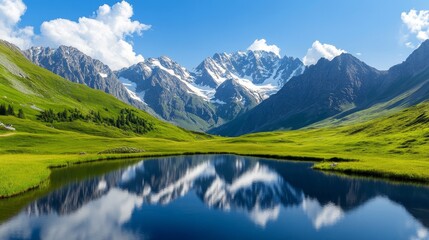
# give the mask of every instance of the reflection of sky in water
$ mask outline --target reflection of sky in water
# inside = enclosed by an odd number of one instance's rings
[[[315,229],[319,229],[323,227],[333,225],[343,218],[344,214],[343,210],[335,205],[330,203],[322,207],[317,200],[308,199],[304,199],[302,203],[302,208],[306,215],[311,219]]]
[[[273,165],[252,161],[245,161],[241,158],[230,164],[223,160],[198,162],[190,164],[183,157],[158,166],[156,161],[146,161],[115,174],[105,176],[92,180],[93,187],[82,188],[89,193],[89,199],[81,204],[72,205],[78,207],[62,206],[58,209],[71,208],[61,214],[54,206],[47,207],[51,202],[42,200],[0,227],[0,239],[18,238],[67,239],[140,239],[145,237],[158,238],[184,237],[191,238],[264,238],[283,237],[345,239],[403,239],[418,240],[429,239],[428,230],[401,205],[385,197],[379,196],[369,197],[367,201],[347,209],[342,208],[333,195],[331,201],[319,200],[317,196],[309,196],[304,189],[294,185]],[[164,174],[169,173],[163,179],[147,173],[148,169],[158,169]],[[346,181],[336,177],[335,181]],[[310,181],[313,179],[304,179],[301,181]]]
[[[31,228],[40,230],[40,237],[43,239],[129,239],[135,239],[136,236],[122,228],[122,225],[130,220],[132,213],[138,208],[142,206],[142,199],[125,191],[117,189],[112,189],[105,195],[99,199],[89,203],[75,212],[64,216],[59,216],[55,214],[39,217],[28,217],[24,214],[20,215],[0,228],[0,239],[7,239],[9,236],[14,235],[19,238],[31,238]]]

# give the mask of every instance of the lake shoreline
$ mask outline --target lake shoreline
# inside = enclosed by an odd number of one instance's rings
[[[47,166],[49,173],[52,169],[67,168],[73,166],[101,162],[105,162],[115,160],[121,160],[137,158],[141,158],[144,160],[149,158],[160,157],[203,155],[232,155],[252,157],[257,157],[283,161],[303,161],[316,163],[311,167],[315,170],[337,174],[344,174],[351,177],[355,176],[368,177],[387,181],[392,180],[396,182],[407,183],[429,184],[429,178],[406,174],[407,173],[391,173],[374,170],[358,169],[351,169],[346,166],[342,166],[339,164],[346,164],[352,162],[358,163],[362,161],[358,159],[354,159],[335,157],[325,158],[321,157],[301,156],[274,154],[260,154],[229,152],[206,152],[203,151],[199,152],[188,152],[166,153],[162,152],[158,153],[148,152],[129,154],[96,155],[90,156],[82,156],[71,158],[65,163],[54,164]],[[6,195],[0,195],[0,200],[5,199],[10,199],[38,189],[49,182],[50,174],[48,176],[37,184],[27,188],[27,189],[19,191]]]

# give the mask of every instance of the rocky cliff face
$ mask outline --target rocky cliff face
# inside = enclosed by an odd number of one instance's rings
[[[253,92],[246,88],[241,85],[237,79],[230,79],[225,81],[217,88],[214,96],[217,102],[217,114],[224,119],[233,119],[238,116],[246,112],[259,104],[263,100],[261,95],[257,93]]]
[[[139,108],[147,110],[147,106],[142,102],[132,96],[118,79],[111,69],[103,63],[84,54],[75,48],[71,47],[61,46],[57,49],[40,47],[34,47],[24,51],[25,56],[36,64],[53,72],[73,82],[84,84],[95,89],[101,90],[114,96],[122,101]]]
[[[205,130],[217,125],[221,121],[216,114],[215,106],[209,100],[205,93],[192,84],[189,72],[185,69],[167,57],[156,58],[147,59],[146,61],[121,70],[116,73],[120,80],[143,101],[147,103],[156,113],[165,119],[186,128],[194,130]]]

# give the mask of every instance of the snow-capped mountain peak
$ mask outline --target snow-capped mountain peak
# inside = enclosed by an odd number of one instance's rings
[[[281,49],[278,46],[274,45],[268,45],[266,39],[256,39],[247,49],[247,50],[254,51],[268,52],[274,54],[280,58],[280,53]]]
[[[287,57],[281,58],[274,53],[260,50],[254,51],[249,50],[245,52],[237,52],[232,54],[220,53],[213,55],[213,57],[206,58],[195,70],[193,74],[196,82],[199,85],[208,86],[215,88],[228,79],[235,78],[250,80],[254,85],[266,85],[267,79],[270,84],[274,86],[279,90],[285,82],[294,76],[301,74],[304,70],[302,62],[298,59],[289,58]],[[274,77],[277,81],[271,81]],[[271,95],[272,93],[267,94]]]
[[[262,101],[278,91],[291,77],[301,74],[305,68],[300,60],[286,57],[281,58],[273,52],[261,50],[248,50],[243,52],[227,53],[217,53],[205,59],[191,72],[173,60],[165,56],[157,58],[148,58],[143,62],[117,72],[120,79],[125,79],[124,83],[132,96],[139,98],[167,120],[174,121],[178,114],[171,114],[173,110],[164,106],[166,101],[160,102],[166,95],[170,95],[170,104],[180,99],[181,112],[191,111],[192,116],[196,115],[211,123],[211,127],[230,120],[256,106]],[[201,106],[199,111],[193,105],[197,101]],[[157,101],[148,98],[156,98],[161,100]]]
[[[149,58],[146,62],[146,64],[150,66],[151,68],[155,68],[157,67],[182,80],[186,81],[190,81],[191,76],[187,69],[183,67],[179,64],[168,57],[166,56],[161,56],[163,57],[155,58]]]

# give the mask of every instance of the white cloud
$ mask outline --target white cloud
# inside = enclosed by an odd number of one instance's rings
[[[405,24],[410,32],[416,35],[417,39],[421,41],[427,40],[429,37],[429,10],[425,10],[417,11],[413,9],[408,12],[409,13],[403,12],[401,15],[402,22]]]
[[[422,41],[429,39],[429,10],[422,10],[418,11],[413,9],[408,12],[402,12],[401,17],[403,23],[407,28],[409,32],[403,36],[402,42],[404,43],[406,47],[414,49],[419,46]],[[416,39],[410,41],[410,34],[414,35]]]
[[[413,49],[417,48],[416,47],[412,42],[406,42],[405,45],[407,47]]]
[[[428,229],[425,228],[421,226],[419,226],[416,231],[416,234],[414,236],[410,237],[410,240],[425,240],[425,239],[427,240],[429,236],[429,232]]]
[[[251,46],[249,46],[247,50],[254,51],[262,51],[271,52],[275,54],[280,57],[280,53],[281,49],[278,46],[274,45],[268,45],[265,39],[256,39]]]
[[[279,216],[280,212],[280,205],[275,206],[271,208],[263,209],[262,210],[258,203],[249,213],[250,217],[250,219],[258,225],[262,227],[265,227],[266,225],[270,220],[273,221],[277,220]]]
[[[7,41],[12,43],[23,49],[27,48],[31,46],[32,39],[34,35],[33,27],[28,27],[20,28],[17,26],[25,12],[27,8],[25,4],[20,0],[0,0],[0,38]]]
[[[305,57],[304,55],[303,62],[306,66],[316,64],[319,59],[321,58],[325,58],[329,60],[331,60],[337,56],[343,54],[341,53],[346,53],[346,51],[341,49],[339,49],[332,45],[328,44],[323,44],[317,40],[312,44],[312,47],[308,49],[306,56]]]
[[[143,56],[135,53],[132,43],[127,39],[134,35],[141,35],[143,31],[148,30],[151,26],[143,24],[138,21],[132,21],[133,9],[131,5],[125,1],[114,4],[113,6],[105,5],[100,6],[92,18],[84,17],[79,18],[77,22],[65,19],[57,19],[45,22],[41,25],[41,35],[38,40],[40,44],[53,47],[57,47],[61,45],[72,46],[77,48],[84,53],[105,63],[115,70],[140,62],[144,60]]]
[[[84,205],[75,211],[66,215],[50,214],[42,216],[39,218],[33,218],[24,213],[21,214],[0,227],[0,239],[9,239],[11,236],[24,239],[31,238],[34,229],[38,229],[41,239],[131,239],[138,239],[143,236],[138,236],[122,227],[129,222],[134,211],[141,208],[143,204],[142,198],[126,191],[114,188],[105,195]]]
[[[318,230],[324,227],[336,225],[340,220],[344,218],[345,215],[343,210],[338,206],[332,203],[328,203],[327,205],[323,206],[316,200],[312,199],[305,199],[302,203],[302,207],[307,216],[311,219],[316,230]]]

